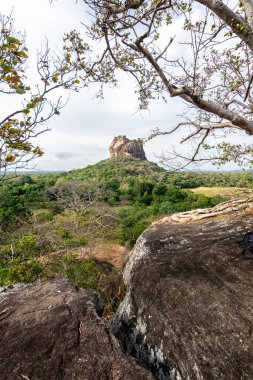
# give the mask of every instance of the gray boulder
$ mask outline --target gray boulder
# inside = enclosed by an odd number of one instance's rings
[[[253,197],[247,200],[226,202],[212,209],[200,210],[178,214],[165,218],[154,224],[141,235],[125,268],[124,279],[128,289],[127,295],[110,325],[126,350],[151,368],[157,380],[177,379],[190,380],[253,380],[253,265],[252,254],[244,258],[240,256],[241,249],[238,243],[247,231],[251,231],[253,226]]]

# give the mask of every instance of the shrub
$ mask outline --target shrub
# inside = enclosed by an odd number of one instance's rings
[[[48,221],[52,221],[54,217],[52,212],[40,212],[42,213],[38,213],[36,216],[37,221],[45,222]]]
[[[102,275],[100,271],[97,269],[95,261],[91,259],[85,261],[79,260],[75,257],[71,257],[64,260],[65,272],[67,278],[75,284],[76,286],[84,288],[90,288],[99,291],[100,287],[100,279]]]
[[[61,239],[67,240],[72,239],[72,235],[70,231],[67,228],[63,227],[59,227],[58,230],[58,234]]]
[[[152,220],[152,209],[145,207],[134,206],[127,209],[123,209],[120,213],[120,228],[121,226],[120,233],[121,240],[124,244],[126,242],[132,246],[140,235],[148,226]]]
[[[20,255],[29,255],[38,253],[39,249],[38,245],[37,244],[37,237],[33,235],[25,235],[20,238],[20,239],[15,241],[13,245],[14,249],[14,252]]]
[[[110,196],[107,201],[110,206],[112,206],[116,204],[116,198],[112,196]]]
[[[1,262],[0,271],[0,286],[7,286],[12,284],[21,283],[29,283],[35,280],[38,276],[43,275],[43,267],[41,263],[37,259],[33,259],[28,261],[24,261],[23,259],[19,258],[15,258],[12,260],[6,260]]]

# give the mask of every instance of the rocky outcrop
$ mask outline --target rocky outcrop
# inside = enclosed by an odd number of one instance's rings
[[[65,280],[59,280],[55,282],[49,282],[21,287],[16,287],[9,290],[1,290],[0,297],[0,380],[75,380],[136,380],[143,379],[150,380],[154,377],[143,368],[136,364],[135,360],[123,353],[116,339],[108,330],[100,318],[103,306],[101,301],[93,291],[78,289]]]
[[[110,156],[111,158],[116,157],[124,157],[122,156],[137,158],[142,160],[146,160],[146,158],[145,153],[143,148],[143,144],[141,140],[130,140],[124,136],[119,136],[114,138],[110,146]]]
[[[111,324],[111,328],[120,339],[124,348],[141,361],[149,365],[158,380],[218,380],[248,380],[253,379],[253,256],[249,255],[244,258],[240,256],[241,249],[237,242],[241,240],[246,232],[253,229],[253,197],[247,200],[226,202],[212,209],[200,210],[178,214],[163,219],[146,230],[138,240],[124,271],[124,279],[128,289],[127,295]]]

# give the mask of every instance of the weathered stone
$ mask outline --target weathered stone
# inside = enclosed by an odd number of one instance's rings
[[[53,282],[39,283],[35,285],[30,285],[20,290],[2,293],[0,308],[0,380],[78,380],[137,380],[142,379],[150,380],[154,377],[143,368],[136,364],[135,360],[123,353],[116,339],[108,330],[105,325],[99,317],[102,311],[103,305],[94,291],[79,289],[64,280]]]
[[[253,229],[253,198],[247,200],[227,202],[208,210],[201,210],[178,214],[163,219],[146,230],[138,240],[124,271],[124,278],[128,288],[127,295],[111,324],[111,328],[121,340],[124,348],[151,368],[157,379],[210,380],[253,380],[253,261],[250,253],[245,259],[240,256],[241,249],[238,243],[243,237],[245,233]]]
[[[110,157],[126,156],[129,157],[137,158],[142,160],[146,160],[145,151],[144,153],[143,145],[142,141],[138,140],[130,140],[124,136],[119,136],[114,138],[110,146]]]

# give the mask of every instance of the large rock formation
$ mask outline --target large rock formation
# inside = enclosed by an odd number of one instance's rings
[[[136,364],[135,360],[123,353],[116,339],[108,330],[99,317],[103,306],[97,295],[92,291],[78,289],[63,279],[56,282],[50,282],[22,287],[17,287],[10,291],[0,292],[0,380],[94,380],[137,380],[141,379],[150,380],[154,377],[147,371]]]
[[[241,240],[246,232],[253,229],[253,198],[247,200],[227,202],[208,210],[200,210],[178,214],[165,218],[145,231],[138,240],[124,271],[124,278],[128,288],[127,295],[111,324],[112,329],[121,340],[124,348],[151,368],[157,379],[162,380],[174,379],[193,380],[253,380],[253,256],[249,254],[244,259],[240,257],[241,247],[236,243]]]
[[[140,140],[130,140],[124,136],[119,136],[114,138],[110,146],[110,157],[126,156],[129,157],[137,158],[142,160],[146,160],[145,151],[144,153],[143,144]]]

